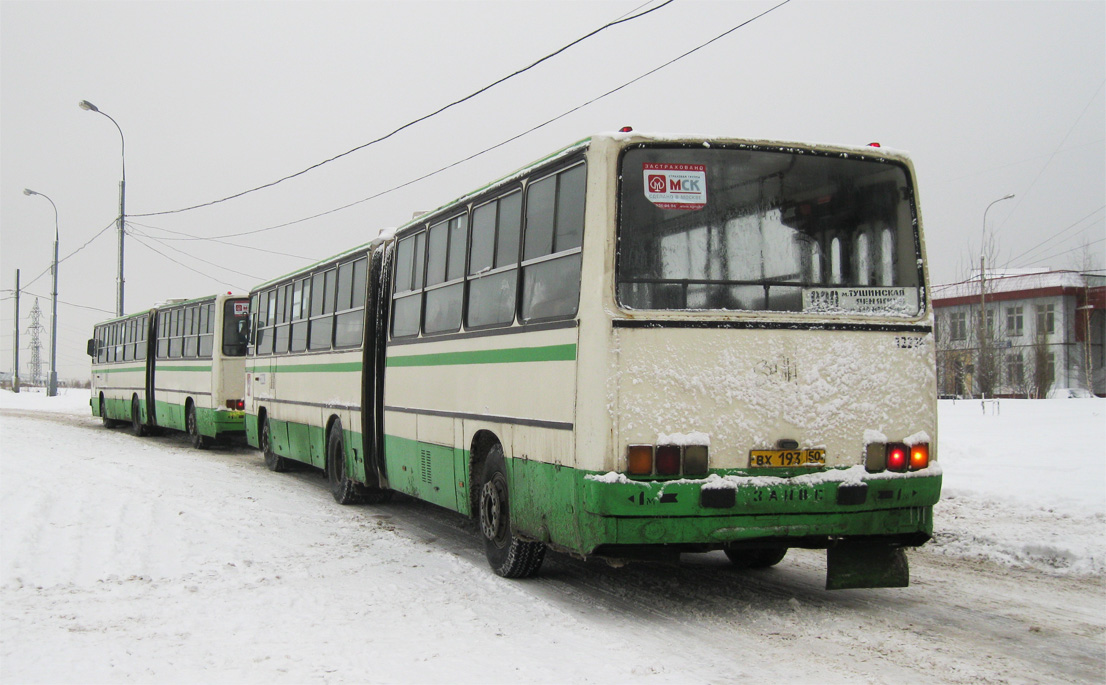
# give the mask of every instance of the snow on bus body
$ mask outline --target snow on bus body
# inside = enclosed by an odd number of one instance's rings
[[[740,234],[742,217],[721,221],[716,229],[692,215],[699,207],[654,218],[658,206],[642,187],[641,157],[611,143],[608,164],[622,172],[622,198],[606,211],[634,224],[635,231],[600,245],[594,231],[585,233],[584,260],[598,253],[615,266],[615,287],[581,298],[581,321],[588,320],[587,307],[597,305],[611,325],[604,330],[581,326],[577,423],[602,415],[607,430],[586,431],[587,436],[606,436],[602,443],[577,441],[577,464],[585,467],[593,454],[616,455],[584,480],[583,508],[612,522],[582,544],[596,553],[618,553],[619,544],[646,544],[691,550],[704,544],[831,547],[848,538],[882,540],[891,546],[922,544],[932,533],[932,506],[939,498],[941,478],[936,463],[936,405],[932,314],[925,296],[924,244],[909,158],[886,149],[812,148],[808,145],[718,141],[702,146],[723,155],[723,148],[779,153],[802,162],[820,154],[861,164],[886,164],[883,184],[898,170],[899,202],[887,196],[890,233],[869,216],[850,227],[840,223],[833,233],[802,224],[802,213],[825,217],[839,199],[829,192],[785,198],[791,206],[760,217],[767,226],[762,243]],[[652,446],[657,459],[667,446],[687,457],[687,445],[660,442],[657,435],[697,432],[709,435],[709,473],[631,473],[635,450]],[[791,306],[773,307],[745,286],[769,288],[772,280],[744,275],[711,276],[761,266],[741,263],[741,251],[805,272],[802,292],[784,293]],[[917,443],[924,468],[894,472],[875,460],[923,434],[930,443]],[[867,251],[875,275],[868,283],[831,275],[850,250]],[[656,231],[656,250],[635,263],[626,237],[647,234]],[[841,239],[834,254],[798,259],[803,231],[820,246]],[[587,378],[607,377],[600,413],[584,387]],[[669,163],[695,165],[697,154],[687,140],[664,138],[685,146]],[[692,302],[691,291],[714,278],[722,286]],[[744,305],[717,304],[743,287]],[[585,360],[606,357],[605,369],[584,370]],[[660,285],[682,279],[683,292],[660,292]],[[620,138],[646,147],[654,140],[630,135]],[[723,186],[707,182],[707,201]],[[865,233],[864,247],[843,243]],[[772,240],[792,239],[781,253]],[[625,480],[602,477],[609,472],[624,474]],[[875,188],[875,178],[860,183]]]

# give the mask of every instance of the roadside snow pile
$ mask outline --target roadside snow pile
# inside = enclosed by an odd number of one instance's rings
[[[23,387],[19,393],[15,393],[5,390],[0,390],[0,408],[28,411],[91,416],[91,411],[89,401],[91,392],[87,389],[75,388],[59,388],[57,397],[46,397],[45,388],[37,387]]]
[[[984,404],[977,400],[943,401],[939,403],[939,460],[943,467],[944,481],[942,499],[935,509],[935,537],[924,549],[959,557],[981,557],[1004,564],[1030,567],[1052,573],[1102,575],[1106,568],[1106,399],[1080,399],[1076,400],[1001,400]]]

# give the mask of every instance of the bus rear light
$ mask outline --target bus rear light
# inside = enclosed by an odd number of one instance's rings
[[[627,452],[627,471],[629,475],[650,475],[653,470],[653,450],[652,445],[629,445]]]
[[[656,469],[658,475],[667,476],[678,475],[680,472],[680,450],[679,446],[673,445],[662,445],[657,447],[656,456]]]
[[[884,471],[887,466],[887,456],[885,444],[878,442],[868,443],[865,449],[865,467],[868,472],[876,473]]]
[[[909,449],[906,445],[898,443],[887,444],[886,459],[887,469],[891,471],[902,472],[907,471],[909,464]]]
[[[238,399],[240,400],[226,400],[226,406],[228,409],[240,411],[244,410],[244,400]]]
[[[910,470],[919,470],[927,468],[929,463],[928,444],[916,444],[911,447],[910,456],[910,462],[909,466]]]
[[[704,445],[687,445],[684,450],[683,471],[685,475],[703,475],[707,474],[708,468],[708,447]]]

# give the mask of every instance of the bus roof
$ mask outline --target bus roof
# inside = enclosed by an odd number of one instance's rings
[[[394,239],[396,235],[412,227],[426,222],[442,211],[465,202],[498,186],[506,185],[526,176],[538,168],[587,148],[594,143],[609,141],[623,145],[641,143],[665,143],[702,144],[708,148],[711,144],[729,145],[787,151],[816,149],[822,152],[890,160],[907,161],[907,153],[876,145],[857,146],[736,138],[729,136],[709,136],[691,134],[652,133],[632,131],[618,131],[595,134],[559,149],[482,186],[415,217],[398,227],[382,229],[372,240],[282,275],[263,282],[253,287],[251,293],[299,274],[371,249],[375,246]]]

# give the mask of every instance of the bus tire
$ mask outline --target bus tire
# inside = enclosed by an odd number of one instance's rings
[[[145,425],[143,424],[141,414],[139,402],[137,397],[132,397],[131,410],[131,430],[134,435],[140,437],[147,435],[147,430]]]
[[[273,451],[269,421],[267,415],[262,421],[259,440],[260,444],[260,448],[264,456],[264,460],[267,468],[271,471],[276,472],[284,472],[290,470],[291,463],[288,459],[279,456]]]
[[[788,548],[747,548],[743,549],[729,548],[723,550],[735,568],[750,569],[767,568],[778,564],[786,555]]]
[[[326,471],[332,496],[340,504],[344,505],[357,503],[361,501],[357,491],[357,484],[349,478],[347,473],[343,434],[341,420],[336,420],[332,425],[329,432],[327,443],[327,466]]]
[[[102,423],[105,428],[114,428],[119,422],[113,419],[108,418],[105,399],[102,395],[99,400],[100,418],[101,416]]]
[[[502,447],[496,444],[491,447],[485,464],[479,503],[479,519],[481,532],[485,540],[486,556],[493,571],[499,576],[509,578],[521,578],[533,576],[538,572],[543,561],[546,549],[544,543],[519,540],[511,530],[509,493],[505,470],[505,463]]]
[[[195,406],[190,400],[186,408],[186,428],[192,444],[194,448],[203,450],[208,447],[211,441],[210,438],[201,434],[198,425]]]

